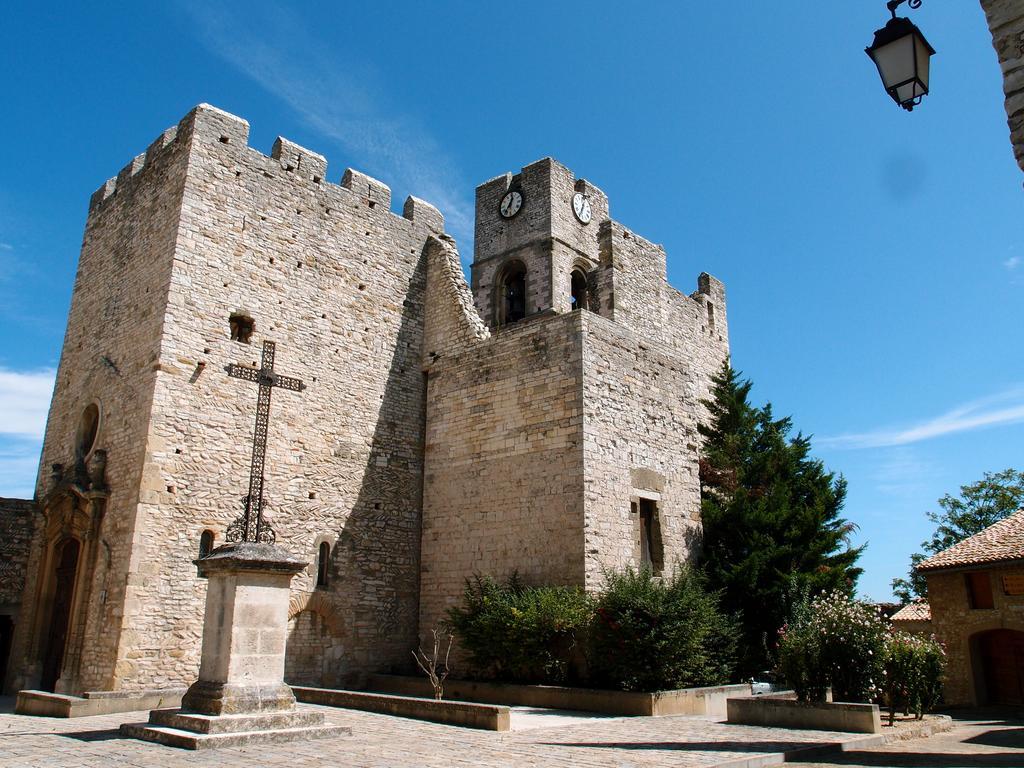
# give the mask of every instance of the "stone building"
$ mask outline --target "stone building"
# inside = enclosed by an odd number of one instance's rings
[[[256,387],[224,372],[230,363],[259,367],[262,342],[276,342],[275,372],[304,380],[305,391],[274,391],[266,463],[266,515],[280,545],[311,563],[293,583],[286,679],[335,686],[367,672],[407,668],[418,638],[440,622],[475,571],[503,578],[516,571],[528,582],[598,586],[606,570],[644,563],[663,571],[687,560],[700,536],[697,424],[711,376],[729,355],[724,286],[704,273],[690,296],[667,284],[665,251],[611,219],[606,194],[550,158],[495,178],[478,187],[472,285],[465,280],[456,248],[434,206],[410,196],[395,215],[388,186],[350,168],[333,185],[324,157],[280,138],[268,157],[247,146],[247,122],[202,104],[99,189],[90,204],[65,340],[44,441],[21,616],[16,625],[6,687],[78,691],[173,687],[194,680],[198,664],[205,585],[191,561],[222,543],[242,511],[250,467]]]
[[[927,579],[932,629],[947,651],[947,672],[945,686],[945,700],[948,705],[1024,704],[1024,509],[920,563],[917,568]]]
[[[933,634],[930,606],[927,600],[919,598],[901,608],[890,616],[890,620],[894,629],[912,634],[927,635]]]
[[[34,520],[35,506],[31,501],[15,499],[0,498],[0,681],[4,680],[15,628],[18,624],[27,567],[27,559]]]
[[[1019,166],[1024,170],[1024,3],[1020,0],[980,0],[993,39],[993,43],[1003,75],[1006,110],[1011,142]]]

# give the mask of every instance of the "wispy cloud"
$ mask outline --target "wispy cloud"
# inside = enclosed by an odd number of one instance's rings
[[[0,414],[4,414],[0,421],[0,435],[8,435],[41,439],[44,431],[48,409],[54,383],[55,371],[51,369],[28,372],[0,369]]]
[[[0,436],[0,497],[31,498],[33,494],[40,456],[42,440],[32,439],[11,438]]]
[[[1003,262],[1003,266],[1008,270],[1012,271],[1018,268],[1022,262],[1021,256],[1014,256],[1009,258]]]
[[[920,457],[912,446],[900,445],[879,450],[872,474],[872,478],[878,491],[884,495],[901,499],[919,500],[928,490],[937,473],[936,467]],[[883,518],[889,515],[888,511],[878,510],[878,516]]]
[[[0,242],[0,251],[13,251],[14,247],[10,243],[4,242]]]
[[[379,83],[380,75],[363,62],[347,61],[343,52],[316,38],[293,9],[282,5],[261,5],[232,13],[209,2],[185,1],[184,6],[193,20],[200,40],[214,53],[293,109],[309,127],[338,144],[366,171],[393,187],[397,186],[437,206],[446,216],[446,228],[467,247],[473,235],[473,216],[470,189],[432,135],[415,118],[389,106],[382,94],[387,88],[367,88]]]
[[[971,401],[930,419],[911,425],[879,428],[873,431],[820,438],[816,441],[821,447],[858,449],[907,445],[951,434],[974,431],[985,428],[1024,422],[1024,386],[1017,386],[991,396]]]

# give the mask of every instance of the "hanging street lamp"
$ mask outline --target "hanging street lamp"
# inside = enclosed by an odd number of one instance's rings
[[[896,10],[904,1],[913,9],[920,7],[922,0],[888,0],[887,7],[893,17],[883,28],[876,31],[871,46],[865,49],[877,68],[885,89],[897,104],[910,112],[929,91],[929,69],[930,57],[936,53],[921,32],[909,19],[896,16]]]

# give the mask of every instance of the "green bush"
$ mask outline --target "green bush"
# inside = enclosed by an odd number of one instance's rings
[[[877,609],[853,600],[839,591],[820,595],[795,607],[790,621],[780,630],[779,653],[780,672],[802,701],[824,701],[826,689],[831,686],[834,701],[853,702],[870,702],[876,698],[881,689],[884,673],[883,665],[887,626]]]
[[[898,709],[908,714],[912,711],[919,719],[939,702],[942,694],[942,684],[945,667],[945,651],[933,637],[923,637],[895,631],[886,638],[884,653],[884,677],[883,703],[888,707],[891,725]]]
[[[571,680],[574,660],[582,656],[582,648],[592,613],[592,601],[581,589],[573,587],[526,587],[515,574],[503,585],[490,578],[477,576],[466,584],[463,605],[449,610],[447,624],[465,651],[476,674],[485,678],[526,683],[563,684]]]
[[[734,662],[737,627],[719,611],[719,594],[708,590],[700,573],[686,569],[676,571],[673,576],[663,579],[653,577],[649,570],[634,571],[630,568],[622,573],[608,575],[606,588],[597,597],[590,644],[590,665],[593,683],[622,689],[647,691],[720,684],[728,681]]]

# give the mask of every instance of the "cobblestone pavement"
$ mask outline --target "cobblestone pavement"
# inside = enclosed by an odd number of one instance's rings
[[[75,719],[47,718],[0,714],[0,768],[177,768],[183,766],[217,766],[221,768],[253,768],[257,766],[383,768],[431,767],[554,766],[573,768],[721,765],[825,742],[859,738],[854,735],[815,731],[798,731],[729,725],[698,717],[623,718],[597,719],[505,733],[479,731],[356,711],[322,708],[330,722],[351,726],[353,736],[297,743],[192,752],[121,738],[117,730],[120,723],[145,721],[147,713],[127,713]]]
[[[1024,711],[986,710],[967,713],[954,713],[954,728],[950,731],[936,734],[928,738],[897,742],[888,745],[847,751],[830,756],[828,761],[801,763],[801,768],[833,768],[837,766],[856,766],[874,768],[993,768],[1005,766],[1024,767]]]

